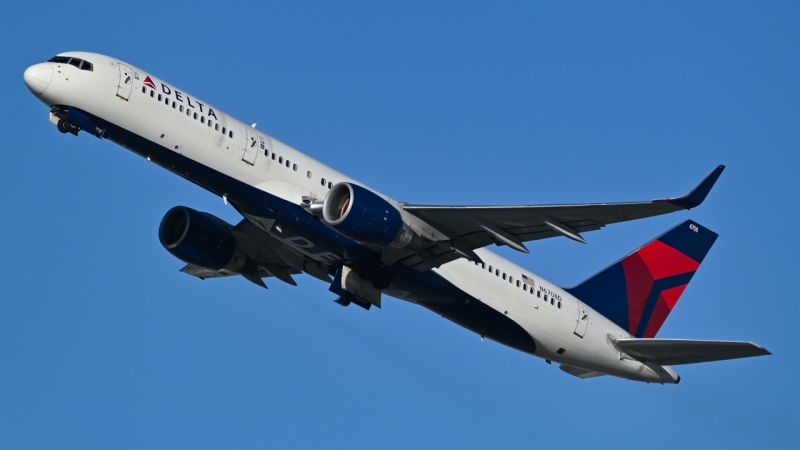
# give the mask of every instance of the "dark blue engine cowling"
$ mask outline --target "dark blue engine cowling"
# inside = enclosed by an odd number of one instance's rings
[[[354,184],[343,182],[334,186],[325,198],[323,206],[323,218],[327,224],[344,235],[359,242],[385,247],[395,239],[401,231],[403,224],[400,212],[390,203],[370,190]]]
[[[164,248],[177,258],[187,263],[215,270],[222,269],[230,263],[237,249],[237,243],[235,238],[224,221],[206,213],[199,212],[187,207],[177,206],[167,212],[161,222],[159,229],[159,239]]]

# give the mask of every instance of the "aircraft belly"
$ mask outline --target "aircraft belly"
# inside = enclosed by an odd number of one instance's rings
[[[418,273],[408,273],[393,283],[392,287],[384,293],[388,295],[418,304],[461,326],[481,335],[518,350],[531,354],[536,353],[536,345],[532,337],[523,327],[508,316],[463,291],[433,271]]]

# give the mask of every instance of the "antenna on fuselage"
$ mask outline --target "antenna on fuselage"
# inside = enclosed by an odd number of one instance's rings
[[[251,128],[254,128],[255,129],[257,124],[255,123],[254,122],[251,126]]]

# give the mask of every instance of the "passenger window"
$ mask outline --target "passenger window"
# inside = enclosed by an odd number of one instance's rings
[[[513,283],[513,277],[510,276],[509,278],[509,282],[512,283]]]
[[[544,297],[544,301],[547,302],[548,298],[547,294],[545,294]]]
[[[281,164],[283,163],[283,159],[282,156],[278,158],[278,162]]]
[[[480,267],[485,269],[486,266],[485,263],[481,263],[480,265],[482,266]]]
[[[175,109],[176,109],[176,102],[173,101],[172,104],[172,108]]]
[[[502,273],[502,279],[505,280],[506,278],[506,273]]]
[[[88,62],[84,60],[81,66],[81,70],[89,71],[93,71],[93,64]]]
[[[495,275],[499,277],[500,275],[499,269],[495,269],[495,273],[496,271]]]
[[[187,107],[186,110],[186,112],[187,116],[191,117],[191,109],[190,111]]]
[[[169,106],[170,102],[169,98],[167,97],[165,97],[164,100],[165,100],[165,104]]]
[[[491,265],[488,267],[488,271],[491,272],[493,271],[493,267]]]
[[[554,305],[554,298],[551,297],[550,300],[551,305]]]
[[[179,105],[179,111],[182,112],[184,111],[184,109],[183,105]]]
[[[297,164],[293,164],[292,169],[293,167],[293,171],[297,171],[298,169],[298,168]]]
[[[519,280],[516,281],[516,286],[519,287],[521,286],[521,284]]]
[[[194,114],[193,112],[193,117],[196,121],[198,117],[198,116],[196,112]]]
[[[233,138],[233,131],[229,131],[229,137],[232,138]]]
[[[162,100],[162,95],[160,94],[159,93],[157,98],[159,102],[160,101]]]
[[[74,66],[78,68],[80,68],[80,63],[81,65],[82,60],[77,58],[71,58],[71,61],[70,59],[69,64]]]
[[[313,172],[309,171],[307,173],[307,178],[311,179],[312,177],[312,173]]]
[[[558,309],[561,309],[562,305],[563,304],[559,301],[557,305]]]
[[[321,185],[324,186],[326,185],[326,180],[323,178],[321,178]]]
[[[286,163],[286,167],[289,168],[290,166],[290,162],[287,158]]]
[[[150,92],[150,96],[151,98],[154,97],[154,92],[152,89]]]
[[[541,291],[536,291],[536,295],[537,297],[541,297]]]
[[[220,127],[218,123],[216,124],[215,125],[215,130],[218,131],[220,130]]]
[[[142,86],[142,93],[146,93],[146,87],[144,86]]]
[[[205,123],[205,118],[206,117],[202,116],[200,118],[201,123]]]
[[[523,284],[522,286],[524,291],[527,291],[527,284]]]
[[[328,189],[331,189],[332,187],[332,183],[330,182],[328,182]]]
[[[222,127],[222,134],[226,134],[226,127]]]
[[[272,160],[276,160],[276,155],[273,151],[272,156]]]

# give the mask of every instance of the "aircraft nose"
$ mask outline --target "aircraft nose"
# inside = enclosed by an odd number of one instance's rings
[[[42,93],[49,85],[52,79],[53,73],[53,69],[51,65],[46,63],[39,63],[41,64],[36,64],[26,69],[23,75],[24,81],[26,85],[32,93],[37,95]]]

